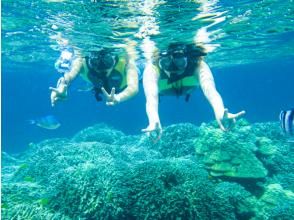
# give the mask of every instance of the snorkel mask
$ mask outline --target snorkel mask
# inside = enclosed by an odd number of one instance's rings
[[[188,62],[193,63],[197,61],[199,57],[205,56],[207,55],[204,49],[205,48],[191,44],[175,43],[169,45],[168,50],[164,51],[160,54],[159,63],[159,67],[166,72],[180,74],[184,73],[188,65]],[[188,61],[188,57],[189,57],[189,61]]]
[[[95,51],[91,52],[88,61],[88,66],[93,70],[96,72],[102,72],[110,69],[114,67],[116,63],[116,56],[114,55],[110,52],[104,49],[100,50],[102,51]]]
[[[184,72],[188,64],[187,58],[186,47],[185,45],[179,44],[171,44],[170,46],[169,44],[168,50],[164,51],[160,53],[159,63],[159,67],[163,70],[167,72]]]

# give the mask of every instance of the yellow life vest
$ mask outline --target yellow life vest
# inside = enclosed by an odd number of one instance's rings
[[[172,82],[170,80],[166,74],[162,71],[160,71],[158,67],[157,70],[159,75],[160,73],[160,77],[158,82],[159,92],[162,95],[174,95],[178,96],[190,94],[195,88],[199,86],[199,81],[198,77],[194,74],[194,69],[189,71],[193,71],[192,72],[188,74],[184,74],[187,72],[185,71],[183,76],[179,79]]]
[[[84,65],[83,63],[84,69],[80,74],[83,79],[88,82],[93,83],[94,88],[95,87],[94,82],[90,80],[92,79],[91,78],[90,74],[98,74],[94,76],[98,77],[97,78],[101,79],[102,85],[106,90],[108,92],[112,89],[110,88],[115,87],[117,93],[121,91],[125,88],[127,87],[126,66],[126,60],[122,58],[119,58],[118,61],[112,71],[105,76],[99,76],[99,73],[97,73],[93,70],[91,70],[87,64],[87,60],[85,60]],[[115,84],[116,86],[112,86],[114,82],[116,80]]]

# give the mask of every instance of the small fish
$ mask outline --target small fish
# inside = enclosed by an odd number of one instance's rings
[[[29,120],[30,124],[33,124],[38,126],[42,128],[51,130],[56,129],[61,125],[57,119],[52,115],[48,115],[48,116],[43,117],[33,120]]]
[[[19,166],[19,170],[28,168],[28,164],[22,164]]]
[[[33,177],[29,176],[25,176],[24,179],[25,182],[34,182],[35,180]]]
[[[45,206],[49,204],[49,199],[47,198],[43,198],[38,201],[40,205]]]
[[[283,131],[287,136],[293,136],[294,134],[294,109],[289,109],[291,110],[284,110],[280,112],[280,124]],[[294,138],[293,140],[289,140],[289,142],[294,142]]]
[[[7,204],[2,202],[1,205],[1,209],[8,209],[8,205]]]

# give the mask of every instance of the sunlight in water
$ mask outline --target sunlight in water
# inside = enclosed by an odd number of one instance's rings
[[[84,55],[102,45],[120,50],[126,39],[138,42],[135,47],[141,57],[145,57],[140,48],[146,38],[154,42],[159,49],[163,49],[172,42],[196,43],[204,47],[209,54],[208,60],[212,66],[221,66],[234,65],[242,63],[252,63],[277,57],[285,57],[292,54],[290,47],[294,45],[293,34],[294,21],[292,16],[293,12],[293,5],[290,0],[281,2],[271,0],[257,1],[214,1],[198,0],[174,1],[155,0],[143,1],[139,0],[129,1],[123,0],[101,1],[86,1],[38,0],[31,2],[22,0],[13,5],[9,0],[3,0],[2,5],[2,38],[3,42],[2,53],[5,58],[22,63],[28,63],[40,61],[54,62],[54,57],[48,56],[48,48],[58,51],[60,43],[57,38],[67,39],[69,43],[80,50]],[[33,52],[29,54],[22,52],[30,48]],[[230,59],[215,59],[215,57],[230,57]],[[285,35],[289,40],[280,42]],[[253,59],[251,55],[254,51],[257,56]],[[253,46],[257,44],[261,46],[257,48]],[[278,43],[278,48],[272,47]],[[273,23],[268,21],[278,21]],[[267,54],[267,50],[272,51]]]

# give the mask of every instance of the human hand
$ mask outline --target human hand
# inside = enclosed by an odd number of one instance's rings
[[[146,128],[141,130],[143,131],[142,132],[148,133],[147,134],[151,139],[153,142],[154,143],[158,142],[160,139],[162,135],[162,130],[161,126],[159,122],[155,123],[155,125],[150,125]]]
[[[52,87],[49,87],[49,90],[51,90],[51,94],[50,99],[51,97],[51,104],[53,108],[58,100],[64,100],[67,96],[67,88],[68,86],[64,78],[65,77],[61,77],[58,81],[57,83],[57,87],[56,88]]]
[[[120,101],[119,97],[115,94],[115,88],[113,87],[110,94],[108,93],[107,92],[104,88],[103,86],[101,89],[101,90],[103,93],[106,99],[106,105],[111,106],[118,104]]]
[[[235,114],[229,113],[227,107],[225,110],[224,108],[224,113],[222,117],[216,117],[217,122],[221,130],[226,131],[230,130],[235,123],[237,118],[243,116],[246,112],[244,110],[239,112]]]

